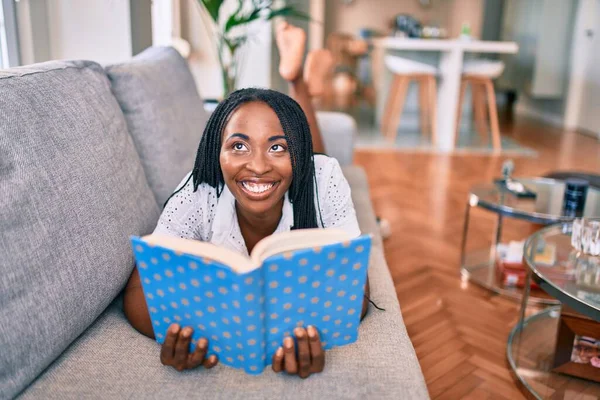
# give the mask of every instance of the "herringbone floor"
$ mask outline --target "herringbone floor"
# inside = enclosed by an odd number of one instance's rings
[[[490,182],[499,175],[502,163],[507,157],[361,151],[357,154],[356,162],[365,168],[369,177],[372,199],[377,214],[391,221],[393,234],[385,243],[385,251],[408,331],[415,347],[432,399],[520,399],[524,397],[513,380],[505,358],[506,340],[518,317],[519,304],[488,292],[472,284],[461,282],[459,271],[460,242],[468,189],[475,183]],[[539,176],[554,170],[569,170],[600,171],[600,141],[575,133],[564,132],[530,120],[518,120],[513,123],[505,123],[502,130],[514,139],[539,151],[539,158],[515,158],[515,176]],[[469,247],[478,247],[490,243],[495,219],[493,215],[484,211],[476,211],[473,215]],[[503,239],[521,239],[531,231],[531,226],[520,222],[507,222]]]

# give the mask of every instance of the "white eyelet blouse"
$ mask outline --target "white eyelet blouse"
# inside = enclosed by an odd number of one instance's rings
[[[219,198],[217,198],[216,190],[205,183],[200,184],[197,191],[193,193],[193,183],[191,178],[183,189],[176,194],[169,200],[160,217],[154,233],[209,242],[248,255],[247,249],[240,230],[235,209],[235,198],[225,185]],[[344,230],[356,237],[361,235],[351,196],[351,191],[337,160],[323,155],[314,155],[317,189],[315,193],[315,206],[321,212],[321,216],[317,215],[318,226],[328,228],[333,227]],[[274,233],[289,231],[293,224],[293,206],[290,202],[286,193],[280,222]],[[185,183],[191,172],[179,184],[178,189]]]

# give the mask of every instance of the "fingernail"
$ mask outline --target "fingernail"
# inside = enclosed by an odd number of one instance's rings
[[[189,337],[191,334],[191,329],[189,328],[184,328],[184,330],[182,332],[182,336],[185,338]]]
[[[276,352],[276,356],[280,357],[283,356],[283,348],[281,347],[279,347]]]
[[[303,337],[304,333],[304,329],[300,328],[295,328],[294,331],[295,336],[298,338]]]
[[[308,336],[312,338],[316,336],[316,329],[312,326],[308,326],[307,329]]]
[[[286,337],[284,340],[284,346],[288,348],[291,348],[293,345],[293,339],[292,341],[291,337]]]
[[[203,349],[208,345],[208,343],[207,339],[203,338],[201,338],[198,342],[198,346]]]
[[[180,328],[178,324],[173,324],[171,327],[171,332],[175,334],[178,333]]]

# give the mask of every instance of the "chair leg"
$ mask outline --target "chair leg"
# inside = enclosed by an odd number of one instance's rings
[[[491,79],[485,80],[485,85],[487,92],[488,103],[491,129],[492,133],[492,140],[494,152],[501,152],[501,142],[497,109],[496,98],[494,88]]]
[[[420,126],[421,134],[424,135],[426,134],[428,129],[429,107],[429,78],[425,77],[418,79],[419,91],[419,95],[420,111],[419,109],[420,117]]]
[[[395,142],[398,134],[398,129],[400,125],[400,121],[406,97],[407,91],[410,81],[410,77],[406,76],[400,76],[399,84],[396,89],[396,100],[393,105],[393,107],[390,118],[391,118],[390,123],[389,129],[386,133],[387,139],[391,142]]]
[[[459,94],[459,98],[457,114],[456,120],[455,137],[455,148],[459,142],[460,132],[460,124],[462,117],[463,105],[466,88],[468,84],[468,81],[464,79],[461,80],[461,85]]]
[[[476,128],[482,139],[483,139],[484,143],[488,143],[488,132],[487,125],[485,93],[485,87],[480,82],[476,81],[471,81],[472,94],[473,100],[473,111],[475,122]]]
[[[400,79],[399,75],[394,75],[393,81],[389,88],[384,113],[382,117],[381,125],[381,129],[384,135],[386,135],[388,131],[390,123],[391,116],[393,109],[394,104]]]
[[[431,128],[431,141],[432,145],[436,147],[438,146],[437,123],[437,87],[436,80],[435,76],[428,77],[429,84],[428,86],[429,90],[430,116],[431,120],[430,124]]]

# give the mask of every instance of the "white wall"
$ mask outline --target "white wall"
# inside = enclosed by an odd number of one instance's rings
[[[48,0],[48,22],[50,53],[52,59],[84,59],[93,60],[103,64],[122,62],[132,57],[132,50],[130,8],[129,0]]]
[[[191,44],[193,57],[190,62],[190,67],[197,83],[198,90],[204,98],[220,98],[223,93],[222,79],[216,51],[209,29],[206,25],[212,23],[208,16],[204,17],[196,0],[181,0],[181,36]],[[238,88],[247,87],[271,87],[272,39],[271,23],[257,21],[251,24],[248,31],[252,36],[250,43],[244,50],[244,55],[242,71],[238,79]],[[226,0],[222,10],[225,14],[220,17],[225,18],[229,10],[235,9],[236,0]]]

